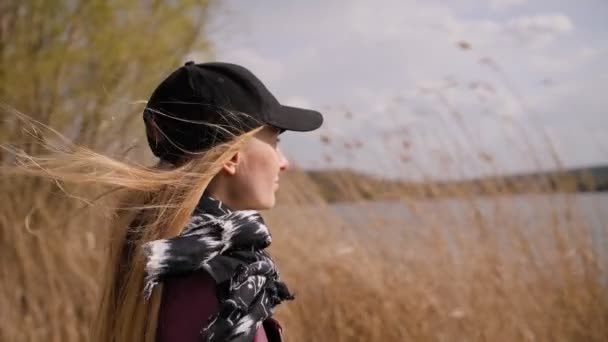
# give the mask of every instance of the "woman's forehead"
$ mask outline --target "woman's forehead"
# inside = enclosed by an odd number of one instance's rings
[[[280,131],[280,129],[279,129],[274,126],[269,125],[265,125],[262,129],[255,134],[256,137],[263,139],[269,139],[277,135]]]
[[[267,131],[268,133],[275,134],[279,134],[281,131],[281,129],[275,126],[270,125],[266,125],[263,130]]]

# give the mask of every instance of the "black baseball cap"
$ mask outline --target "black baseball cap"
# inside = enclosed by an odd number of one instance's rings
[[[257,77],[250,71],[241,65],[220,62],[196,63],[189,61],[173,72],[156,87],[147,103],[143,114],[148,141],[153,153],[160,159],[175,163],[189,159],[190,154],[202,151],[220,143],[228,141],[234,136],[264,125],[271,125],[280,129],[281,133],[287,130],[304,132],[318,129],[324,123],[322,114],[314,110],[281,105]]]

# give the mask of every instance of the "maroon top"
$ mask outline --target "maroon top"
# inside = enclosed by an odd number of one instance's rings
[[[205,271],[201,270],[182,277],[174,277],[166,279],[163,284],[163,290],[158,319],[156,342],[202,342],[200,332],[210,316],[218,311],[219,307],[215,280]],[[266,342],[281,341],[282,328],[275,319],[269,318],[260,327],[256,333],[253,342]]]

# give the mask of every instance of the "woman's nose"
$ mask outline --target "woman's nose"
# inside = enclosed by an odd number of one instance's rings
[[[279,157],[279,162],[280,170],[282,171],[286,170],[289,166],[289,162],[280,149],[277,149],[277,150]]]

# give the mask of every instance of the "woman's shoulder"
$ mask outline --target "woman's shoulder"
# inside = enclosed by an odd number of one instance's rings
[[[181,276],[175,276],[163,280],[163,290],[158,319],[157,334],[156,342],[175,341],[200,341],[200,333],[210,316],[219,311],[219,305],[217,283],[211,275],[203,269]],[[274,318],[268,318],[257,332],[254,341],[258,342],[275,341],[282,341],[282,327]]]
[[[163,297],[170,297],[186,293],[187,295],[202,296],[209,291],[212,294],[216,295],[216,283],[212,276],[206,271],[202,269],[183,275],[167,277],[167,278],[163,280]]]
[[[215,280],[205,270],[199,270],[186,275],[169,277],[163,281],[163,287],[161,303],[158,316],[157,341],[195,341],[200,339],[200,331],[211,315],[218,311],[219,305]]]
[[[161,310],[172,310],[176,309],[202,312],[211,311],[218,308],[219,304],[217,293],[217,286],[215,281],[205,270],[199,270],[185,275],[170,277],[164,280],[161,304]]]

